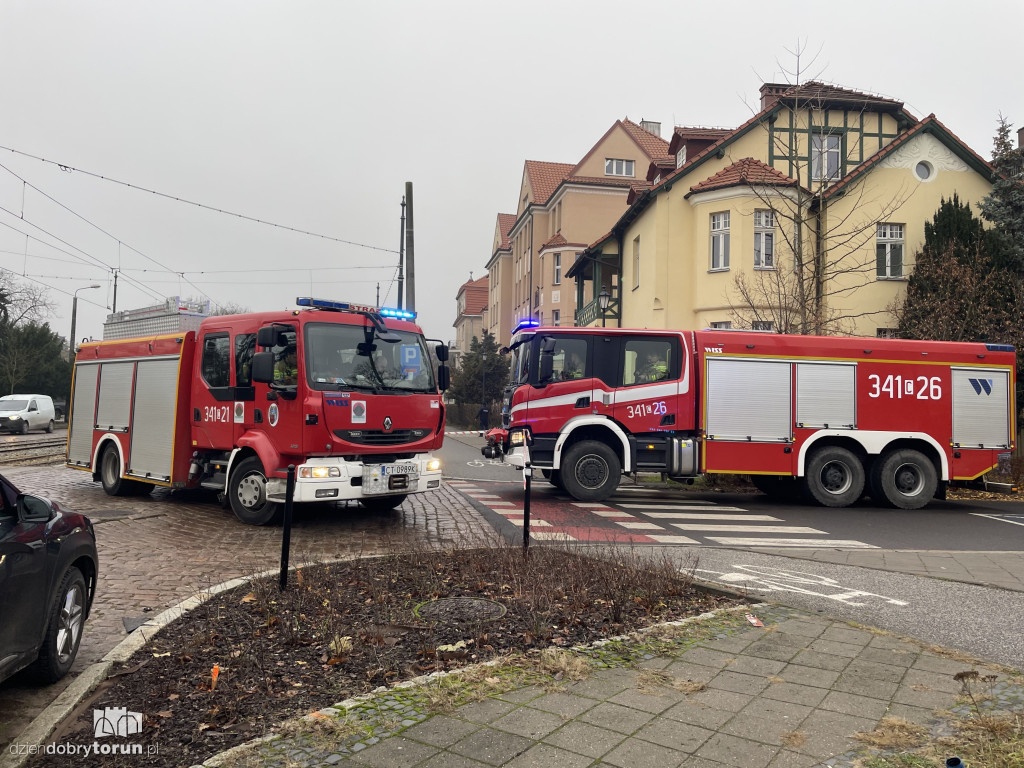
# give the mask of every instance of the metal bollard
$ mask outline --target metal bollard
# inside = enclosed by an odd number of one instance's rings
[[[284,591],[287,586],[287,577],[289,564],[290,540],[292,517],[293,498],[295,482],[295,464],[289,464],[287,472],[286,497],[283,522],[282,548],[279,581],[279,590]]]

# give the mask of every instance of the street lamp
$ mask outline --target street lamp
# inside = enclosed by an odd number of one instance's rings
[[[608,292],[607,287],[603,286],[598,298],[602,320],[602,327],[606,327],[606,321],[605,314],[610,304],[611,294]]]

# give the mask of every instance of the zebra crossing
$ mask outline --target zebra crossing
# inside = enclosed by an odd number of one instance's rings
[[[700,499],[667,498],[648,488],[626,486],[621,488],[606,502],[576,502],[547,489],[531,495],[530,535],[533,539],[648,544],[706,545],[777,548],[803,548],[878,549],[875,545],[856,540],[832,538],[827,531],[803,525],[788,524],[785,520],[768,514],[754,514],[741,507]],[[449,485],[498,515],[513,526],[524,527],[523,491],[521,487],[503,483],[490,488],[470,481],[449,481]]]

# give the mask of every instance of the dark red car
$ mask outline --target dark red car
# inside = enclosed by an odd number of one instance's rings
[[[95,592],[98,562],[95,534],[92,523],[83,515],[65,510],[47,499],[22,493],[4,477],[0,475],[0,682],[31,664],[41,682],[54,682],[64,676],[73,664],[81,641],[82,632]]]

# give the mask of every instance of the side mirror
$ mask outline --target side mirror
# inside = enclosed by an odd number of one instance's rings
[[[278,329],[272,326],[266,326],[258,329],[256,342],[259,347],[271,347],[277,345],[280,336]]]
[[[555,339],[548,337],[543,340],[540,351],[540,355],[538,367],[538,384],[544,385],[551,380],[553,372],[553,355],[555,344]]]
[[[52,502],[44,498],[20,493],[17,500],[17,508],[19,520],[25,522],[45,523],[50,521],[56,514],[56,509]]]
[[[435,347],[435,353],[438,360],[443,363],[449,359],[449,350],[446,344],[440,344]]]
[[[448,366],[441,364],[437,370],[437,375],[438,387],[440,391],[444,391],[448,389],[450,385],[450,370]]]
[[[274,379],[274,371],[275,361],[273,352],[264,351],[262,352],[257,352],[253,355],[251,369],[251,378],[253,382],[271,383]],[[260,333],[264,330],[260,328]]]

